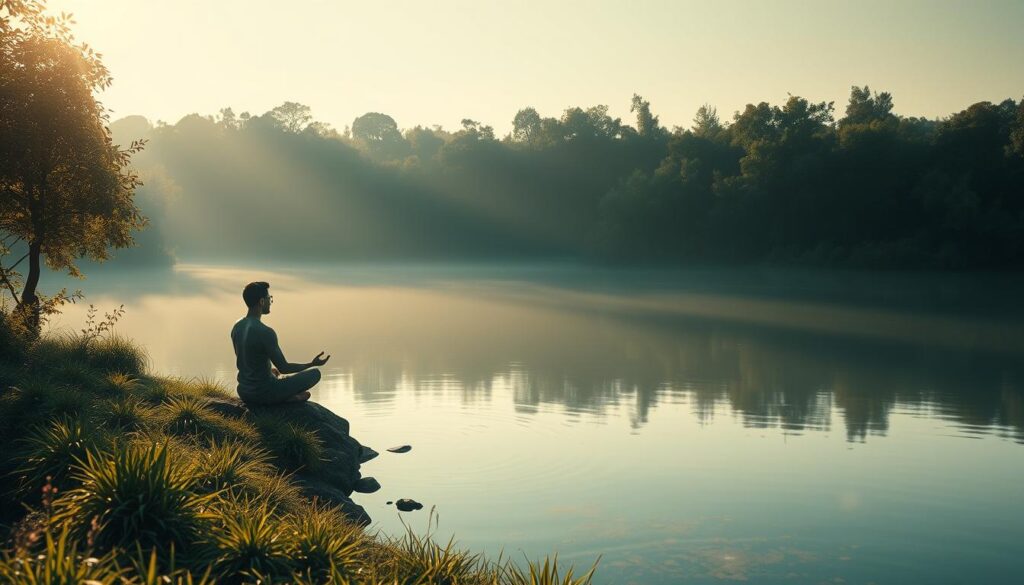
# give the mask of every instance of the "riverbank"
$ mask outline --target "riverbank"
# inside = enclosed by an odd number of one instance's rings
[[[4,500],[0,520],[6,540],[0,566],[0,581],[32,584],[45,574],[48,582],[148,583],[279,582],[304,583],[588,583],[591,575],[560,574],[555,562],[546,561],[523,569],[507,562],[494,562],[411,532],[395,540],[364,530],[371,520],[351,496],[362,476],[361,465],[374,454],[349,435],[348,422],[313,402],[270,409],[247,409],[215,383],[165,377],[147,372],[145,351],[127,339],[92,335],[50,336],[29,344],[3,330],[0,339],[0,439],[6,447],[0,454],[0,491]]]

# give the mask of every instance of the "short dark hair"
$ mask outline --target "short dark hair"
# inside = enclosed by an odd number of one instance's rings
[[[242,294],[243,299],[247,307],[251,308],[256,306],[260,300],[268,295],[269,283],[260,281],[261,282],[251,282],[244,287]]]

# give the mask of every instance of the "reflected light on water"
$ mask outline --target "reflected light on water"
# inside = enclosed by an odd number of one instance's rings
[[[385,488],[358,498],[384,532],[400,533],[404,528],[387,501],[409,496],[437,509],[442,521],[439,538],[454,534],[467,546],[497,555],[560,553],[561,559],[587,565],[602,553],[601,582],[675,583],[744,580],[766,582],[870,581],[883,576],[901,582],[998,581],[1019,563],[1024,530],[1024,400],[1022,396],[1022,327],[974,317],[899,313],[885,309],[668,292],[610,294],[519,281],[425,278],[412,282],[346,282],[344,278],[189,266],[173,275],[121,282],[87,294],[102,311],[124,302],[128,312],[116,330],[147,345],[154,372],[214,378],[232,388],[235,371],[228,330],[244,312],[239,290],[249,280],[269,280],[276,301],[266,322],[276,329],[288,359],[304,362],[323,349],[333,354],[313,398],[350,420],[355,436],[379,450],[406,442],[414,447],[406,456],[384,453],[366,466]],[[84,320],[84,306],[68,309],[52,326],[76,330]],[[958,559],[947,568],[934,565],[954,548]],[[406,516],[414,528],[424,528],[424,516]]]

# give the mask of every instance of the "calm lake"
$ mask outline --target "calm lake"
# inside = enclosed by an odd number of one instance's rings
[[[77,285],[103,313],[123,303],[127,312],[115,329],[147,346],[153,372],[219,380],[234,389],[234,357],[227,332],[244,311],[239,291],[248,280],[269,280],[275,303],[265,322],[276,329],[289,361],[307,361],[322,349],[333,355],[312,398],[350,421],[353,435],[382,454],[362,468],[384,486],[377,494],[354,496],[385,534],[427,530],[430,507],[437,513],[436,538],[496,557],[535,558],[550,552],[585,569],[600,555],[597,583],[1009,583],[1024,575],[1024,326],[1021,278],[1000,275],[944,276],[857,273],[604,271],[569,267],[326,266],[280,269],[185,265],[171,272],[97,271]],[[55,328],[80,329],[87,308],[79,303],[53,322]],[[385,502],[406,497],[425,503],[425,510],[401,514]],[[412,444],[407,454],[387,454],[385,447]]]

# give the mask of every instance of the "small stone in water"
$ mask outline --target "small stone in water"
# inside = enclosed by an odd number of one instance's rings
[[[359,493],[372,493],[378,491],[381,487],[378,481],[372,477],[363,477],[356,482],[352,490]]]
[[[418,502],[414,500],[408,499],[402,499],[398,500],[395,504],[397,508],[401,511],[412,511],[421,509],[424,506]]]
[[[391,447],[386,450],[393,453],[405,453],[411,450],[413,448],[409,445],[402,445],[401,446]]]
[[[386,505],[392,505],[393,503],[393,501],[388,501],[387,500]]]

